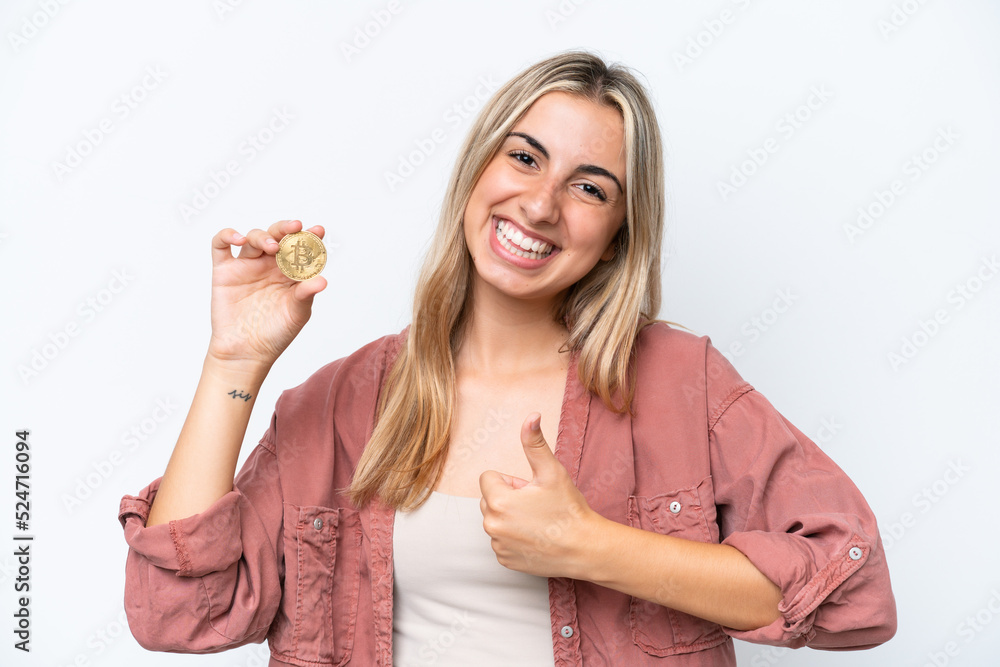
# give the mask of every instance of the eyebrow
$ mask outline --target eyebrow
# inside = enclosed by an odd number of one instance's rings
[[[617,186],[621,194],[625,192],[619,180],[613,173],[602,167],[591,164],[585,164],[577,167],[577,171],[597,176],[603,176],[612,180]],[[533,137],[525,133],[512,131],[507,134],[507,137],[515,136],[523,139],[534,149],[540,153],[547,159],[550,157],[548,152],[542,144]]]

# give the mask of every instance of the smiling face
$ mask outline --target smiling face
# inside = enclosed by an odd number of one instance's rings
[[[623,122],[619,110],[562,92],[551,92],[539,98],[513,127],[473,188],[463,219],[465,237],[475,266],[474,291],[478,298],[505,297],[555,304],[560,302],[569,288],[589,272],[599,261],[613,257],[612,242],[625,217],[625,159]]]

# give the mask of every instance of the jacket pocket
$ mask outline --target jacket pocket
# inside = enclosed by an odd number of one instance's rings
[[[696,486],[677,490],[654,496],[630,496],[628,500],[628,520],[630,526],[653,532],[701,542],[719,543],[719,538],[711,479],[707,477]],[[633,597],[630,601],[629,621],[631,635],[635,644],[648,654],[661,657],[694,652],[714,647],[728,640],[728,636],[718,624],[647,601]]]
[[[347,508],[334,509],[315,506],[298,506],[285,503],[282,535],[285,564],[282,601],[269,636],[272,651],[279,659],[302,665],[343,665],[350,660],[354,640],[359,598],[362,530],[358,511]]]

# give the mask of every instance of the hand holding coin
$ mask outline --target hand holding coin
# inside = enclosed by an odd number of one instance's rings
[[[326,253],[322,240],[325,230],[315,225],[305,232],[299,220],[282,220],[265,229],[252,229],[243,236],[233,229],[223,229],[213,239],[213,258],[211,310],[212,332],[209,354],[214,360],[246,370],[262,366],[269,367],[295,337],[310,317],[313,297],[328,286],[326,280],[319,274],[326,262]],[[235,257],[232,248],[240,248]]]
[[[297,281],[307,280],[320,274],[325,266],[327,258],[325,247],[319,237],[307,230],[288,234],[281,239],[275,258],[279,269],[288,277]]]

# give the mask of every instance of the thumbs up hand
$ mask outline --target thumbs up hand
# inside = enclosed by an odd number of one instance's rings
[[[591,534],[600,517],[592,510],[564,467],[556,458],[546,442],[540,429],[540,413],[531,413],[522,425],[520,436],[532,473],[532,480],[525,480],[491,470],[480,475],[481,507],[484,517],[484,529],[490,536],[493,549],[500,564],[508,568],[538,576],[583,578],[584,559]]]

